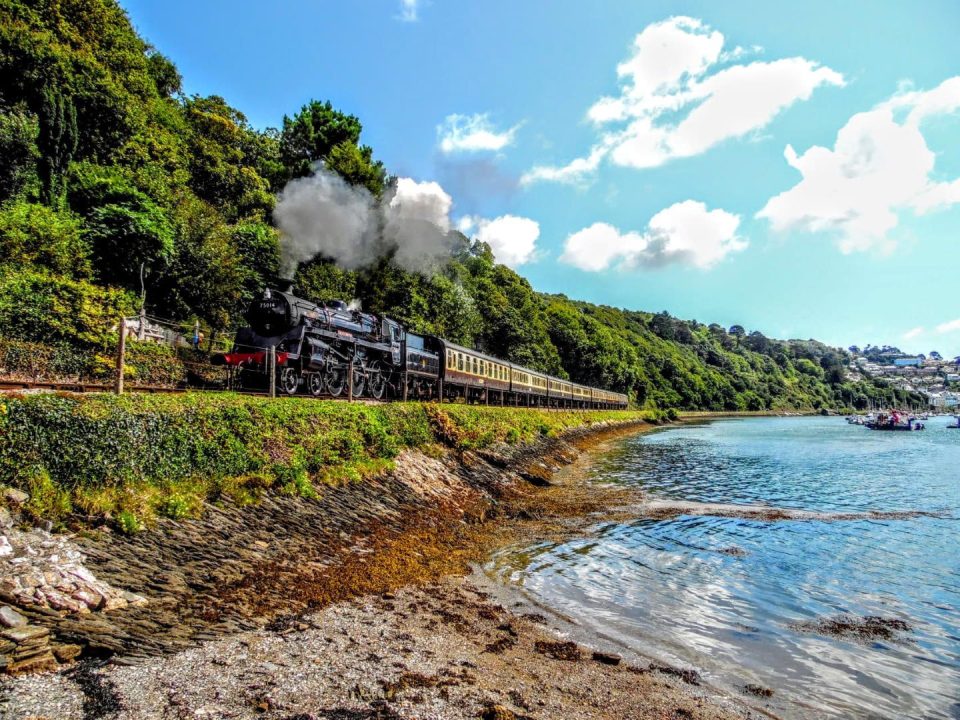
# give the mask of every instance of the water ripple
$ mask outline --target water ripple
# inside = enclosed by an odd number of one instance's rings
[[[725,421],[668,430],[628,440],[592,468],[592,481],[624,483],[643,489],[654,504],[678,510],[663,517],[640,517],[631,522],[598,524],[588,537],[509,550],[494,560],[492,571],[596,630],[669,662],[696,665],[715,681],[733,688],[752,682],[776,689],[774,709],[789,717],[877,717],[956,718],[960,702],[960,557],[958,553],[960,496],[960,433],[944,430],[945,421],[931,421],[925,433],[874,433],[829,417]],[[866,643],[796,631],[797,624],[839,615],[879,616],[906,620],[915,629],[903,638]],[[788,510],[788,521],[771,522],[756,514],[706,512],[712,503]],[[928,515],[884,517],[905,510]]]

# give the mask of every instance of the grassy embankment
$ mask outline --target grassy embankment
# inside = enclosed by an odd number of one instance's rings
[[[445,446],[463,450],[484,448],[497,443],[523,444],[601,421],[662,420],[667,416],[661,411],[544,411],[475,406],[398,403],[377,406],[291,398],[273,400],[232,395],[97,395],[75,396],[44,394],[0,399],[0,484],[22,489],[31,496],[24,510],[34,519],[74,525],[108,522],[124,532],[135,532],[159,516],[177,519],[201,515],[204,503],[227,499],[242,504],[255,504],[261,494],[270,490],[311,498],[322,492],[323,486],[360,480],[389,469],[396,455],[408,447],[434,452]]]

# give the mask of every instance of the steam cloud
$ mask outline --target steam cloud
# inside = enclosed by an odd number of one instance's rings
[[[292,278],[298,265],[320,255],[328,257],[344,268],[355,269],[370,264],[379,258],[392,253],[394,262],[405,269],[418,272],[427,271],[451,252],[453,240],[450,231],[449,215],[453,199],[436,183],[399,178],[378,202],[365,188],[351,186],[335,173],[319,168],[312,175],[289,182],[280,194],[274,212],[274,218],[281,232],[281,275]]]

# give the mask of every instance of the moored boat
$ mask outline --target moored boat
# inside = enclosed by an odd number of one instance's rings
[[[887,431],[910,431],[925,430],[925,425],[912,416],[906,418],[896,411],[894,411],[888,415],[884,413],[878,415],[875,420],[869,421],[865,423],[866,427],[872,430]]]

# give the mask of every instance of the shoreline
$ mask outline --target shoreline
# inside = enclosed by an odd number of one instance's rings
[[[100,668],[96,660],[84,661],[77,670],[5,680],[0,686],[0,707],[12,717],[90,718],[83,704],[102,704],[106,718],[114,705],[126,708],[115,717],[158,718],[148,707],[172,708],[173,697],[161,698],[160,676],[181,677],[187,685],[167,684],[190,700],[192,716],[202,716],[211,702],[220,703],[213,716],[248,717],[434,717],[561,718],[676,717],[715,718],[741,717],[759,710],[742,699],[704,685],[695,672],[661,665],[595,637],[579,635],[576,627],[553,612],[539,612],[506,584],[496,593],[492,580],[476,569],[496,548],[534,538],[569,536],[601,514],[614,518],[637,497],[614,488],[587,488],[574,477],[616,439],[656,429],[657,425],[632,423],[625,427],[589,427],[503,456],[494,450],[460,454],[456,459],[495,499],[492,506],[471,508],[461,495],[455,504],[461,512],[460,526],[451,531],[427,522],[381,547],[361,548],[360,562],[343,576],[345,597],[328,596],[317,611],[308,602],[277,604],[276,581],[290,582],[289,568],[261,568],[268,574],[246,588],[271,593],[271,618],[258,606],[241,621],[227,622],[222,633],[206,626],[182,643],[143,657],[120,645],[111,663]],[[248,676],[260,672],[242,649],[252,643],[268,646],[271,697],[250,700]],[[353,641],[343,645],[324,632],[332,624],[352,623]],[[313,694],[291,695],[290,678],[310,679]],[[96,701],[78,677],[94,678],[94,687],[115,688]],[[215,682],[236,663],[237,687]],[[367,678],[359,691],[343,687],[342,677]],[[226,594],[226,604],[250,603],[250,593]],[[505,688],[510,677],[525,677],[520,687]],[[309,663],[300,662],[307,647],[316,654]],[[299,638],[298,651],[286,647],[294,634]],[[287,661],[274,655],[284,648],[293,653]],[[603,698],[581,688],[603,687]],[[424,488],[437,500],[440,487]],[[456,489],[454,479],[445,478],[447,489]],[[155,610],[141,610],[141,621]],[[411,566],[409,552],[420,556]],[[440,505],[450,510],[449,496]]]

